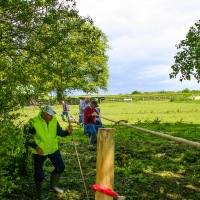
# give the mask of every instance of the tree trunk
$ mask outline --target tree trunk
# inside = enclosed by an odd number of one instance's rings
[[[57,101],[60,102],[63,98],[63,91],[61,89],[57,89]]]

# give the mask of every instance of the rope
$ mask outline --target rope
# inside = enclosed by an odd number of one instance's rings
[[[72,141],[75,149],[75,154],[76,152],[77,159],[79,166],[79,167],[81,174],[82,179],[85,191],[87,199],[88,200],[89,200],[89,197],[86,185],[84,178],[84,177],[81,164],[80,161],[78,152],[75,142],[74,138],[73,133],[71,133],[72,137]],[[70,122],[69,117],[68,120],[69,125],[71,125]]]
[[[112,127],[113,128],[118,124],[121,122],[127,123],[129,121],[125,120],[120,120],[116,122]]]
[[[115,123],[121,125],[128,127],[133,128],[137,130],[152,134],[157,136],[165,138],[178,142],[193,146],[198,147],[200,148],[200,143],[181,138],[169,135],[165,133],[158,132],[149,130],[135,126],[127,124],[126,124],[120,120],[121,121],[118,121],[112,120],[102,116],[99,116],[102,118]]]

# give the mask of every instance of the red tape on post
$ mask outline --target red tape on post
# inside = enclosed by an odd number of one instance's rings
[[[96,191],[98,191],[113,197],[118,197],[119,195],[115,192],[112,190],[108,188],[106,188],[97,184],[93,184],[95,185],[92,185],[92,189]]]

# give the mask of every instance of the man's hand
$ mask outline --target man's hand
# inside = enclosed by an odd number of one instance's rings
[[[98,115],[95,111],[93,114],[92,112],[92,116],[97,116]]]
[[[69,125],[67,130],[69,134],[70,132],[70,135],[73,131],[73,129],[72,125]]]
[[[37,145],[36,150],[39,155],[43,155],[44,153],[42,149],[43,148],[41,148],[38,146]]]

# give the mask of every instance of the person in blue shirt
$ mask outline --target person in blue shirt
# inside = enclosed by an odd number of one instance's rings
[[[79,108],[79,123],[82,124],[84,123],[84,111],[86,107],[90,105],[90,99],[91,98],[87,97],[82,101],[81,102]]]

